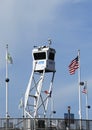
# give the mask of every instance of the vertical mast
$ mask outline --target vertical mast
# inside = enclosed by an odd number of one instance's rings
[[[85,81],[86,93],[85,92],[86,96],[86,120],[88,120],[88,92],[87,85],[87,81]]]
[[[8,84],[9,80],[8,75],[8,44],[6,44],[6,81],[5,79],[6,83],[6,119],[9,115],[8,114]]]
[[[78,56],[79,64],[78,75],[78,79],[79,91],[79,113],[80,125],[80,130],[81,128],[81,121],[82,117],[81,106],[81,88],[80,81],[81,83],[81,78],[80,65],[80,50],[78,50]]]

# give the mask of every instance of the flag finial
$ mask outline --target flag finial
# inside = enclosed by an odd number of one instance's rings
[[[51,39],[48,39],[48,41],[49,47],[52,43]]]
[[[8,49],[8,44],[6,44],[6,48]]]

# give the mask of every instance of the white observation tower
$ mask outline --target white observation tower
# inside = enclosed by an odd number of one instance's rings
[[[50,45],[51,41],[49,39],[49,45],[47,46],[34,47],[33,51],[32,49],[33,65],[32,72],[30,77],[28,85],[25,93],[24,102],[24,116],[27,117],[33,118],[42,117],[46,117],[47,112],[48,108],[49,99],[51,98],[52,88],[53,90],[53,85],[54,75],[56,71],[55,68],[55,53],[56,53],[55,49],[51,48]],[[44,87],[44,82],[46,82],[46,83],[49,82],[49,86]],[[47,80],[47,81],[45,80],[45,76],[47,76]],[[48,81],[49,78],[50,81]],[[47,75],[48,73],[48,77]],[[49,76],[50,74],[50,78]]]

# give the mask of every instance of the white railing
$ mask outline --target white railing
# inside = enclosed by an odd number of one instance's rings
[[[68,120],[69,119],[65,119],[67,120],[58,118],[57,119],[53,118],[34,118],[36,119],[30,118],[7,118],[9,119],[4,118],[0,118],[0,130],[92,130],[92,120],[81,120],[82,126],[82,128],[78,127],[80,126],[80,120],[76,119]]]

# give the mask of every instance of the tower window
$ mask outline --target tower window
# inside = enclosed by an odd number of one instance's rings
[[[49,58],[50,60],[54,60],[54,55],[55,57],[54,53],[51,53],[50,51],[48,59]]]
[[[44,52],[41,52],[37,53],[32,54],[34,55],[34,59],[37,60],[41,60],[46,59],[46,53]]]

